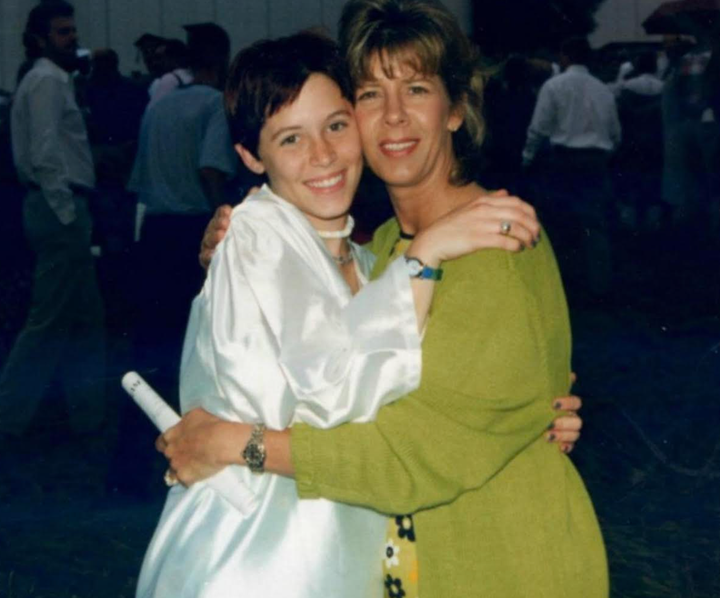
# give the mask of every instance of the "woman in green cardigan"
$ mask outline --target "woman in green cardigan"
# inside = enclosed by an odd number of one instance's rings
[[[157,442],[184,483],[197,481],[232,463],[244,465],[243,449],[250,446],[267,471],[295,477],[300,497],[320,497],[355,504],[392,514],[385,557],[387,595],[393,598],[442,598],[455,595],[509,598],[554,596],[604,598],[609,594],[603,542],[590,499],[571,461],[546,442],[545,432],[555,416],[547,398],[567,394],[570,382],[570,329],[562,285],[547,237],[533,250],[517,254],[490,250],[443,264],[444,279],[438,284],[423,343],[423,371],[420,389],[380,411],[375,422],[321,430],[299,425],[285,431],[266,431],[261,442],[250,425],[223,422],[204,412],[192,412]],[[403,254],[403,242],[455,210],[462,210],[484,190],[469,180],[467,163],[482,136],[481,81],[473,51],[452,15],[434,0],[355,0],[345,5],[339,34],[354,78],[356,116],[368,165],[385,181],[397,216],[378,231],[373,241],[379,274],[392,258]],[[424,261],[422,244],[415,241],[413,257]],[[463,125],[453,127],[459,114]]]

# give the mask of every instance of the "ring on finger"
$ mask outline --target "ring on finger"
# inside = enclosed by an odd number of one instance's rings
[[[172,470],[173,469],[168,468],[164,474],[163,479],[167,487],[171,487],[177,485],[179,481],[176,475]]]
[[[511,232],[512,226],[511,222],[507,221],[502,221],[500,225],[500,232],[501,234],[506,236]]]

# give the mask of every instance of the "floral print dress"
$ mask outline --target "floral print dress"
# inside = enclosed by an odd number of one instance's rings
[[[418,568],[413,520],[411,515],[392,517],[388,522],[388,538],[386,544],[383,564],[384,598],[418,598]]]

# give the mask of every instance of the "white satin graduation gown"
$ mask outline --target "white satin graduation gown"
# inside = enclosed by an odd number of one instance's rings
[[[367,284],[353,297],[322,241],[300,211],[265,187],[233,211],[229,232],[216,251],[204,288],[193,303],[182,358],[180,393],[183,412],[199,406],[229,421],[263,422],[272,429],[284,429],[298,420],[324,429],[348,421],[372,420],[380,407],[418,387],[420,376],[420,344],[409,278],[401,259],[389,267],[381,279]],[[319,499],[299,501],[293,480],[270,474],[254,475],[245,468],[231,468],[258,500],[256,511],[244,516],[205,483],[170,489],[160,521],[145,556],[137,588],[137,598],[228,598],[232,597],[303,598],[376,598],[382,595],[381,562],[387,518],[369,510]],[[374,258],[364,249],[352,246],[359,276],[365,283]]]

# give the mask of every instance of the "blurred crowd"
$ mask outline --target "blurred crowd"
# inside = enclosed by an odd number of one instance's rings
[[[29,15],[23,40],[27,58],[18,71],[16,90],[0,95],[0,187],[4,252],[0,303],[3,307],[0,346],[0,441],[27,438],[38,420],[60,417],[61,429],[83,439],[97,438],[110,422],[119,437],[146,441],[117,443],[107,490],[144,495],[151,466],[153,429],[138,410],[120,394],[119,379],[126,370],[138,370],[168,402],[177,406],[177,383],[181,347],[190,304],[205,278],[197,258],[201,235],[217,205],[236,203],[256,181],[240,164],[232,145],[223,106],[222,90],[230,59],[230,40],[225,30],[213,22],[185,25],[186,40],[167,39],[145,33],[135,43],[147,73],[128,77],[121,74],[117,52],[109,48],[87,52],[79,48],[73,6],[60,0],[40,3]]]
[[[69,413],[108,403],[101,395],[118,393],[117,381],[126,369],[137,369],[172,403],[177,402],[177,373],[187,311],[204,278],[196,259],[202,232],[216,206],[239,201],[257,180],[239,164],[229,138],[221,92],[230,54],[228,33],[214,23],[187,25],[185,41],[145,33],[134,43],[145,68],[129,77],[121,74],[117,52],[109,48],[79,53],[72,12],[51,18],[32,35],[44,42],[37,49],[26,42],[27,60],[18,71],[16,91],[0,91],[0,236],[7,259],[0,261],[0,365],[0,412],[18,394],[26,408],[1,433],[22,436],[31,424],[44,394],[78,395],[82,380],[67,380],[67,360],[75,359],[92,382],[83,391],[96,396],[82,404],[67,400]],[[720,225],[720,66],[718,35],[668,36],[664,43],[616,55],[612,73],[584,39],[569,39],[557,53],[510,56],[489,68],[485,104],[488,127],[484,153],[478,157],[478,179],[488,188],[505,188],[535,204],[556,251],[570,296],[579,288],[585,298],[601,302],[614,292],[618,234],[645,235],[680,230],[717,236]],[[64,105],[62,119],[77,113],[80,119],[57,127],[57,138],[45,140],[53,151],[76,156],[77,172],[60,176],[49,161],[42,179],[23,171],[21,153],[35,151],[37,138],[11,136],[32,120],[22,109],[37,102],[36,87],[51,79],[63,82],[57,93],[71,92],[71,98],[44,94],[44,101]],[[361,240],[392,213],[382,184],[366,174],[354,209]],[[127,442],[116,450],[112,489],[143,495],[147,480],[136,464],[151,462],[131,452],[148,444]],[[133,407],[122,407],[117,416],[122,438],[152,437],[153,431]],[[88,211],[85,237],[62,238],[56,222],[83,223],[83,208]],[[92,360],[74,358],[88,325],[94,328]],[[76,426],[78,434],[108,418],[95,410]],[[57,201],[37,212],[30,199],[49,193],[53,188]],[[71,243],[82,255],[59,258]],[[46,28],[60,17],[68,30]],[[86,151],[91,159],[90,171],[82,170]],[[76,127],[65,142],[63,126]],[[22,381],[22,388],[14,387],[9,378]],[[132,462],[133,475],[121,473]]]
[[[613,256],[617,238],[629,233],[637,237],[654,233],[673,234],[677,251],[683,252],[682,235],[716,238],[720,222],[720,77],[719,34],[701,30],[696,36],[668,35],[662,43],[617,44],[610,52],[592,52],[585,40],[570,40],[562,46],[556,62],[546,56],[511,56],[491,73],[486,95],[486,112],[489,129],[481,171],[483,182],[490,187],[509,187],[535,204],[553,241],[569,292],[581,287],[584,294],[598,299],[613,292]]]

